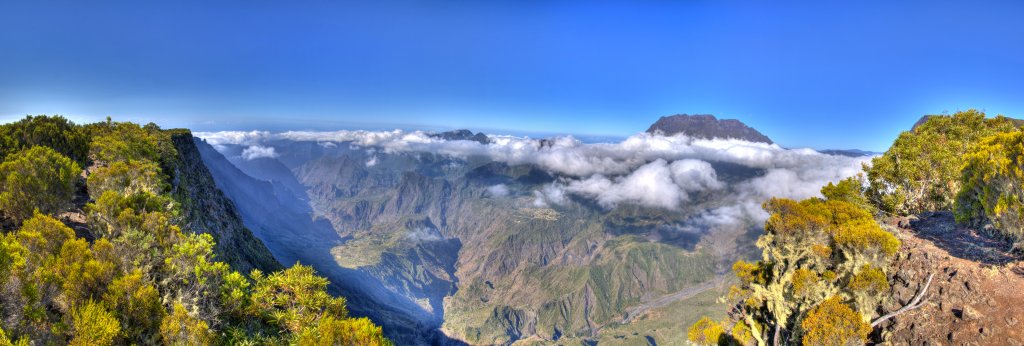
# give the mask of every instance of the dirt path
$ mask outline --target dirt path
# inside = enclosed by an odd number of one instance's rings
[[[889,224],[904,243],[893,266],[891,281],[893,285],[892,296],[896,298],[885,306],[885,311],[894,311],[911,299],[931,273],[935,274],[932,284],[924,298],[926,303],[920,308],[899,316],[886,324],[882,333],[888,343],[903,345],[946,345],[1024,345],[1024,264],[1010,253],[1008,244],[987,237],[972,229],[956,226],[950,213],[929,213],[917,219],[892,220]]]

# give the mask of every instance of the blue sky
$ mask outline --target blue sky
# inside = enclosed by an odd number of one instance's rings
[[[592,134],[626,136],[643,130],[660,116],[678,113],[709,113],[746,122],[787,147],[884,149],[921,115],[978,107],[992,114],[1024,117],[1024,2],[967,1],[961,2],[814,2],[646,1],[616,2],[594,1],[364,1],[358,2],[274,1],[157,3],[148,1],[115,3],[26,1],[0,3],[0,122],[31,114],[62,114],[78,121],[100,120],[105,116],[201,130],[258,129],[415,128],[440,129],[465,127],[493,132]]]

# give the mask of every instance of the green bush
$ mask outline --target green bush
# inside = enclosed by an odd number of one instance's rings
[[[13,219],[18,223],[32,216],[34,210],[49,214],[55,214],[65,209],[71,202],[74,196],[76,183],[81,170],[78,164],[50,148],[41,146],[36,146],[7,156],[7,160],[0,164],[0,212]]]
[[[866,194],[872,202],[886,212],[904,215],[937,210],[951,210],[957,193],[960,189],[960,170],[964,163],[963,155],[972,149],[984,137],[1014,129],[1013,120],[1000,116],[987,120],[983,112],[968,110],[949,116],[931,116],[923,123],[911,130],[901,133],[892,145],[882,156],[874,158],[870,167],[865,167],[869,185]]]
[[[865,323],[872,317],[883,302],[881,292],[889,287],[884,270],[900,245],[895,236],[881,229],[869,211],[844,199],[850,199],[850,193],[824,193],[837,199],[824,200],[815,198],[799,201],[784,199],[770,199],[763,207],[770,215],[765,224],[765,230],[756,243],[762,251],[762,260],[755,262],[737,261],[732,268],[740,282],[731,288],[726,299],[735,306],[732,324],[734,340],[755,340],[760,344],[772,337],[787,338],[794,341],[801,340],[809,330],[800,325],[801,317],[814,312],[813,308],[833,299],[844,306],[853,306],[851,312],[858,324]],[[707,319],[691,327],[691,334],[699,339],[694,342],[709,343],[711,334],[724,332],[725,327]],[[764,330],[765,326],[777,327],[777,332]]]
[[[1024,241],[1024,203],[1021,198],[1024,193],[1024,170],[1024,129],[995,135],[985,139],[963,158],[966,162],[962,171],[961,180],[962,187],[956,199],[955,216],[957,221],[975,226],[983,226],[990,222],[998,234],[1016,242]]]
[[[86,132],[79,126],[60,116],[28,116],[22,120],[12,123],[0,125],[0,161],[8,155],[35,146],[43,146],[48,147],[70,158],[83,167],[87,161],[89,138]]]

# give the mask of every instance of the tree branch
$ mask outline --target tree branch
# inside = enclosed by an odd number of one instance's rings
[[[874,328],[880,324],[898,315],[919,307],[923,305],[922,298],[928,289],[935,273],[931,273],[928,278],[924,286],[910,302],[896,311],[882,316],[871,322],[871,327]]]

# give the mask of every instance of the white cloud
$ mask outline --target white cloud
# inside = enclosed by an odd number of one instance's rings
[[[278,157],[278,153],[276,152],[275,148],[271,147],[267,147],[256,145],[252,145],[243,150],[241,154],[242,158],[246,160],[251,160],[259,158],[274,158]]]
[[[498,184],[496,185],[490,186],[486,189],[485,194],[490,197],[497,198],[504,197],[508,196],[510,192],[508,187],[504,184]]]
[[[375,155],[373,156],[365,162],[366,167],[371,167],[375,166],[378,162],[378,157]]]
[[[538,206],[563,205],[569,201],[569,195],[591,198],[607,208],[623,203],[633,203],[658,208],[675,209],[690,201],[695,194],[715,190],[727,200],[726,206],[711,210],[701,216],[702,223],[725,223],[741,219],[763,220],[765,216],[759,205],[772,196],[800,199],[819,195],[821,185],[842,179],[859,172],[861,163],[871,158],[854,158],[822,154],[810,149],[786,149],[774,144],[756,143],[733,139],[696,139],[682,134],[667,136],[640,133],[617,143],[584,143],[570,135],[541,140],[524,137],[490,135],[490,143],[484,144],[472,141],[446,141],[422,131],[342,131],[327,132],[294,131],[275,133],[257,131],[239,132],[195,133],[215,145],[256,145],[273,140],[328,142],[366,150],[370,153],[434,153],[459,158],[481,158],[513,165],[527,164],[534,165],[555,175],[559,179],[534,191],[534,204]],[[724,175],[714,170],[714,163],[725,163],[763,170],[766,174],[727,186],[718,178]],[[366,165],[376,164],[375,155]]]

